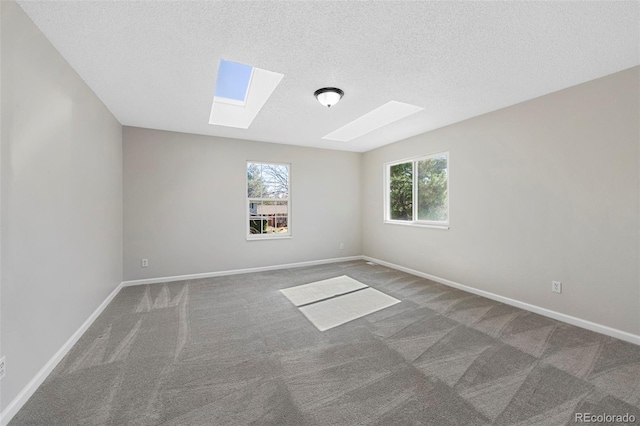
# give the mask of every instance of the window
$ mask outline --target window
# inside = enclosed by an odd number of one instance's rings
[[[290,222],[290,201],[289,197],[290,179],[290,164],[283,164],[247,162],[247,239],[257,239],[291,237]]]
[[[389,163],[385,165],[386,178],[385,197],[385,222],[398,223],[448,227],[449,223],[448,152],[446,152],[398,162]]]

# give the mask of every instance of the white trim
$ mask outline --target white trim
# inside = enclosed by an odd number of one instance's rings
[[[20,392],[7,406],[0,414],[0,426],[6,426],[44,381],[56,366],[103,311],[123,287],[123,283],[120,283],[107,297],[77,330],[71,336]]]
[[[468,286],[443,278],[391,263],[367,256],[361,256],[364,260],[424,278],[455,288],[513,306],[573,325],[635,344],[640,345],[640,335],[637,335],[593,322],[575,317],[527,303]]]
[[[447,225],[437,225],[422,223],[410,222],[406,221],[390,220],[384,220],[383,223],[388,224],[406,226],[418,227],[438,229],[442,229],[447,230],[451,228]]]
[[[213,101],[215,103],[225,103],[231,105],[243,107],[245,106],[245,101],[243,101],[222,97],[214,96]],[[246,95],[245,98],[246,100]]]
[[[278,236],[277,232],[272,234],[263,234],[268,236],[261,237],[257,238],[246,238],[246,241],[262,241],[269,240],[288,239],[292,239],[292,236],[290,235],[285,234],[281,236]]]
[[[122,286],[132,286],[146,284],[164,283],[176,281],[215,277],[251,273],[310,266],[332,263],[344,262],[358,260],[362,260],[363,256],[353,256],[318,260],[268,266],[240,269],[213,272],[173,276],[123,281]]]

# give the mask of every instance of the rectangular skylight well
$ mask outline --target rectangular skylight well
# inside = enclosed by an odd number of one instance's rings
[[[247,129],[250,125],[282,79],[285,75],[258,68],[223,60],[221,60],[216,85],[216,90],[212,106],[209,123],[215,125]]]
[[[365,134],[406,117],[425,109],[422,107],[395,101],[391,101],[360,117],[323,137],[322,139],[346,142],[350,141]]]

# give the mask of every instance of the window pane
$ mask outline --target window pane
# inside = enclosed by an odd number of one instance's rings
[[[280,233],[288,233],[288,201],[265,201],[249,200],[250,234]]]
[[[276,227],[278,228],[278,232],[282,232],[286,233],[288,230],[288,217],[287,215],[284,215],[280,216],[276,216]]]
[[[288,215],[288,201],[264,201],[258,210],[258,214],[267,217],[272,218],[278,215]]]
[[[260,206],[261,202],[253,200],[250,200],[249,205],[249,213],[250,217],[255,216],[258,214],[259,204]]]
[[[263,207],[263,203],[259,201],[253,200],[249,200],[249,230],[250,234],[260,234],[265,232],[266,227],[264,218],[262,214]]]
[[[248,163],[247,168],[248,195],[248,197],[253,198],[262,198],[264,191],[264,184],[262,178],[261,168],[261,164],[255,163]]]
[[[262,173],[263,179],[265,186],[265,198],[275,198],[284,199],[288,198],[289,188],[289,169],[287,165],[263,164]]]
[[[390,219],[395,220],[412,220],[413,198],[413,177],[412,162],[390,166],[389,199]]]
[[[250,234],[261,234],[265,232],[266,230],[265,221],[260,219],[260,218],[252,216],[249,221],[249,224]]]
[[[424,160],[418,162],[418,179],[417,183],[418,197],[418,220],[433,221],[448,221],[448,179],[447,156],[443,155]]]

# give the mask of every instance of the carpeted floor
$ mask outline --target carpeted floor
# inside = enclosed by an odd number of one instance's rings
[[[574,425],[574,413],[631,414],[640,422],[640,347],[381,266],[358,261],[294,269],[124,288],[19,412],[9,425],[341,425]],[[277,290],[342,275],[346,275],[401,300],[398,304],[321,333]]]

